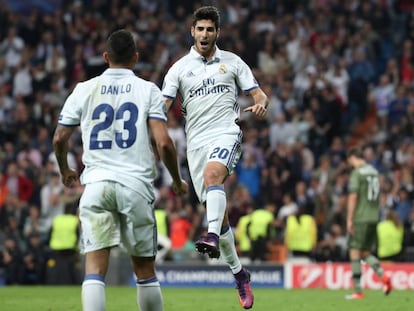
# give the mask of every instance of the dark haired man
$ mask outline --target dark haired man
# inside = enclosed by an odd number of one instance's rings
[[[391,290],[391,284],[389,276],[383,274],[383,270],[378,259],[372,253],[376,243],[376,229],[379,218],[379,200],[380,188],[378,172],[373,166],[367,163],[363,156],[363,152],[360,148],[354,147],[347,152],[347,159],[348,163],[353,169],[350,176],[347,212],[347,229],[349,236],[349,255],[351,263],[352,275],[354,290],[352,294],[346,295],[346,299],[360,299],[364,298],[360,282],[362,273],[361,260],[367,263],[377,274],[383,280],[383,290],[385,295],[389,294]]]
[[[77,85],[64,104],[54,136],[53,143],[63,182],[66,186],[71,186],[78,178],[78,174],[67,165],[68,140],[79,124],[82,132],[84,170],[81,176],[81,181],[85,188],[79,204],[79,213],[82,230],[82,249],[86,253],[85,264],[85,275],[82,287],[82,303],[84,311],[105,311],[105,277],[109,263],[110,248],[122,244],[131,256],[134,271],[137,278],[137,302],[141,311],[163,311],[162,296],[154,265],[157,246],[156,237],[156,227],[153,209],[154,196],[153,181],[156,171],[148,131],[152,132],[159,153],[173,179],[172,189],[178,194],[186,193],[188,186],[181,178],[177,163],[176,151],[172,141],[167,132],[165,106],[160,90],[152,83],[135,76],[132,70],[139,57],[131,34],[124,30],[117,30],[109,36],[103,57],[110,66],[101,75]]]
[[[209,258],[218,258],[222,256],[229,265],[235,277],[240,301],[243,308],[248,309],[253,306],[253,295],[250,288],[249,273],[242,267],[235,248],[233,234],[228,223],[226,207],[227,203],[224,188],[224,181],[233,171],[241,155],[241,145],[242,133],[237,121],[240,114],[240,107],[236,101],[239,87],[253,97],[254,104],[243,111],[253,113],[259,117],[264,117],[267,111],[268,99],[259,86],[247,64],[239,57],[231,52],[220,50],[216,44],[220,31],[220,16],[217,8],[210,6],[198,8],[194,13],[191,34],[194,39],[194,44],[191,48],[189,53],[176,62],[170,69],[165,78],[162,92],[166,101],[167,108],[170,108],[178,92],[182,98],[182,110],[186,120],[187,150],[187,157],[192,181],[199,200],[205,204],[208,223],[208,233],[196,242],[196,248],[199,252],[208,254]]]

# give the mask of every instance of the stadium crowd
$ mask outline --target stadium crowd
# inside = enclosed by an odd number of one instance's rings
[[[61,184],[52,148],[51,139],[61,107],[76,83],[100,73],[106,68],[102,55],[106,38],[113,29],[124,28],[132,32],[136,40],[140,58],[135,68],[136,74],[161,86],[166,71],[174,61],[187,52],[192,43],[190,34],[191,12],[200,5],[213,4],[220,8],[222,21],[219,48],[233,51],[248,63],[271,102],[267,119],[257,119],[246,113],[241,113],[240,124],[244,132],[242,158],[234,174],[227,179],[225,188],[229,199],[229,215],[241,255],[254,260],[269,260],[270,245],[285,244],[293,254],[305,255],[316,261],[343,261],[347,259],[345,230],[347,185],[350,170],[345,159],[347,147],[357,144],[364,148],[365,158],[381,172],[381,220],[392,219],[404,232],[396,260],[406,260],[405,249],[414,244],[414,6],[410,0],[364,0],[356,1],[321,0],[249,1],[239,0],[205,1],[120,0],[116,1],[85,0],[81,1],[65,1],[53,12],[34,7],[22,12],[12,11],[5,2],[0,9],[0,266],[8,284],[45,282],[46,264],[51,257],[50,234],[56,216],[63,214],[66,206],[76,204],[82,191],[81,184],[69,189]],[[156,208],[159,213],[159,230],[170,242],[171,251],[166,253],[165,260],[180,260],[183,250],[194,251],[193,243],[206,228],[203,207],[199,205],[193,192],[183,199],[173,195],[169,187],[170,178],[159,161],[159,175],[155,183],[157,190]],[[167,116],[169,131],[176,144],[182,169],[187,180],[185,135],[179,99]],[[306,215],[317,230],[303,232],[313,238],[310,249],[289,248],[294,243],[287,227],[290,215]],[[71,141],[70,166],[82,171],[80,134]],[[240,92],[238,100],[242,108],[251,104],[251,99]]]

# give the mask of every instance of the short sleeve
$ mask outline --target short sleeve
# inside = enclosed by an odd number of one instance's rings
[[[244,91],[247,92],[251,91],[251,90],[259,87],[259,86],[249,66],[240,58],[238,58],[237,67],[237,73],[236,78],[238,86]]]
[[[162,95],[168,98],[175,99],[177,92],[179,88],[179,79],[177,67],[173,65],[169,70],[165,76],[162,88]]]
[[[58,123],[59,125],[68,126],[79,126],[81,117],[81,108],[80,103],[82,98],[80,90],[79,83],[68,97],[65,102],[59,116]]]
[[[163,98],[162,94],[160,90],[155,84],[151,83],[151,87],[149,112],[148,117],[151,119],[156,119],[160,120],[167,121],[167,115],[165,102]]]

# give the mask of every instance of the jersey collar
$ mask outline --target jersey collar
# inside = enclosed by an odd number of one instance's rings
[[[134,72],[132,70],[124,68],[107,68],[104,72],[103,74],[108,75],[134,75]]]
[[[215,49],[216,47],[215,53],[210,61],[209,61],[206,63],[218,62],[220,61],[222,52],[221,51],[216,44]],[[204,62],[205,60],[205,58],[197,52],[194,48],[194,46],[193,45],[190,49],[190,55],[195,58],[199,59]]]

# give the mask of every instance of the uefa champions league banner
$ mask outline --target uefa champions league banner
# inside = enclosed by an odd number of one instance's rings
[[[162,287],[227,287],[234,288],[235,285],[233,276],[228,266],[214,265],[210,266],[206,265],[183,266],[179,265],[164,265],[157,266],[157,277]],[[283,266],[271,265],[266,265],[262,266],[245,266],[251,273],[251,285],[256,288],[261,287],[280,288],[284,288],[284,270]],[[135,286],[135,280],[131,279],[131,286]]]

